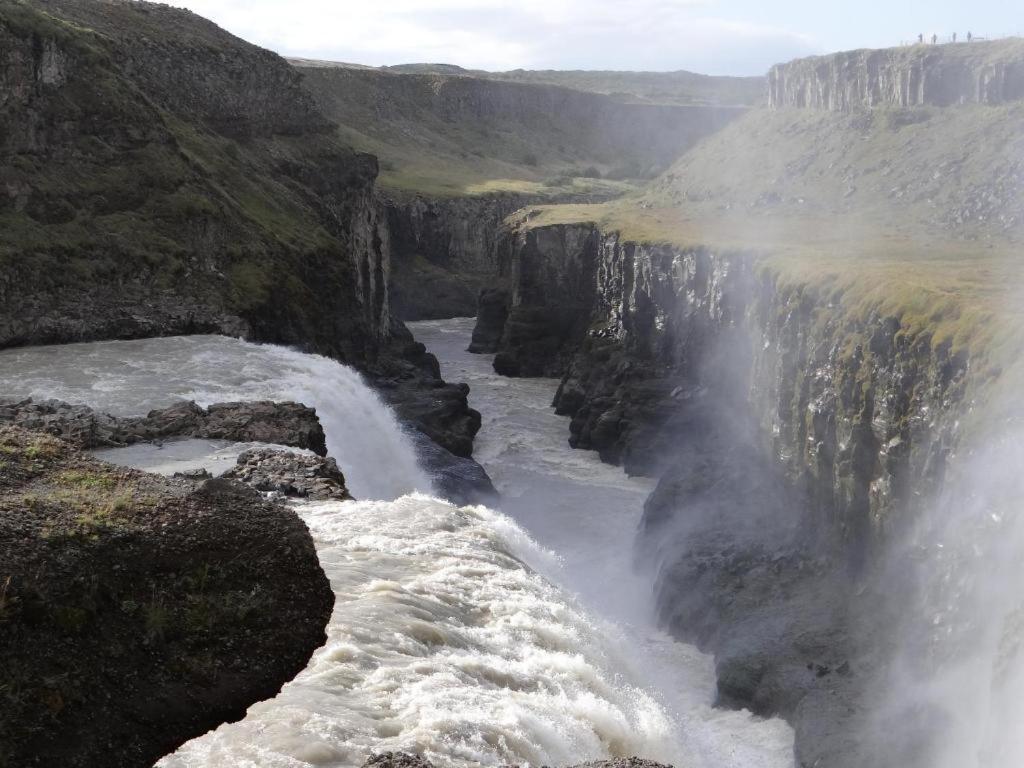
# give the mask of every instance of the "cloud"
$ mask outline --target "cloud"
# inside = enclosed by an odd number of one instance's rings
[[[380,65],[419,61],[455,63],[470,68],[499,70],[516,68],[693,70],[719,74],[759,74],[773,62],[816,51],[814,41],[784,28],[761,25],[721,17],[717,0],[545,0],[438,0],[427,3],[408,0],[290,0],[175,0],[245,39],[285,54]]]

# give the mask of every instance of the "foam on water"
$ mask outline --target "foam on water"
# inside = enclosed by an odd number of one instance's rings
[[[352,370],[324,358],[215,336],[90,344],[0,352],[0,391],[7,396],[55,397],[120,414],[136,414],[186,398],[205,404],[234,399],[292,399],[318,408],[330,446],[358,498],[374,500],[297,506],[315,537],[318,553],[337,596],[327,644],[315,654],[309,666],[274,699],[252,706],[246,718],[191,742],[159,764],[163,768],[358,766],[372,753],[397,748],[424,752],[439,765],[562,764],[633,754],[695,768],[790,768],[793,732],[781,721],[713,709],[714,674],[712,659],[656,630],[649,582],[632,569],[631,554],[635,528],[650,484],[602,464],[592,454],[567,448],[565,421],[552,416],[553,381],[500,379],[491,372],[489,359],[466,354],[470,321],[419,324],[416,332],[442,359],[448,378],[472,384],[471,402],[485,415],[476,453],[504,495],[501,512],[480,507],[463,509],[412,491],[430,486],[395,418]],[[164,470],[185,458],[134,448],[122,460]],[[215,463],[227,448],[215,443],[207,460]]]
[[[338,597],[326,646],[317,653],[308,668],[274,700],[252,707],[246,719],[195,741],[162,763],[162,767],[360,765],[369,753],[387,749],[414,749],[443,764],[561,764],[611,755],[643,754],[668,760],[677,756],[672,723],[654,700],[616,672],[620,665],[599,626],[549,581],[524,565],[523,559],[542,561],[552,558],[500,514],[483,508],[460,508],[418,494],[390,502],[326,503],[300,508],[316,539],[320,558]]]
[[[343,469],[350,489],[357,498],[394,498],[414,490],[430,491],[432,482],[418,466],[414,451],[394,416],[353,369],[330,359],[271,345],[258,345],[220,336],[193,336],[125,341],[113,341],[0,351],[0,392],[6,398],[54,398],[77,404],[81,402],[114,415],[139,415],[181,400],[194,400],[201,405],[238,400],[293,400],[315,408],[326,432],[329,451]]]

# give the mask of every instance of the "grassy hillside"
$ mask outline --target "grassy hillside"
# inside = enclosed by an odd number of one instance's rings
[[[359,248],[347,216],[372,187],[376,162],[342,144],[300,83],[301,78],[278,56],[245,43],[193,14],[147,3],[41,0],[0,4],[0,171],[5,181],[0,206],[0,345],[119,335],[248,326],[255,335],[302,340],[359,360],[377,335],[364,315],[352,253]],[[328,324],[312,308],[320,291],[335,295],[344,309]],[[363,327],[362,336],[339,333],[345,321]]]
[[[460,75],[500,81],[559,86],[610,96],[622,102],[674,105],[756,106],[764,103],[766,80],[762,77],[736,77],[704,75],[683,70],[667,72],[585,70],[530,70],[520,69],[503,72],[491,72],[483,70],[471,70],[448,64],[408,64],[374,68],[363,65],[292,58],[292,63],[302,67],[347,67],[359,69],[373,69],[398,74],[427,74]]]
[[[475,77],[429,73],[404,74],[363,68],[302,66],[306,85],[317,97],[326,114],[340,125],[339,135],[347,143],[381,158],[381,184],[388,189],[438,195],[470,195],[496,191],[510,191],[543,196],[590,195],[607,198],[629,190],[632,181],[656,175],[698,138],[740,114],[742,110],[623,103],[606,96],[550,85],[499,82]]]
[[[935,343],[949,343],[956,349],[993,349],[1008,341],[1007,331],[1024,326],[1024,130],[1024,102],[992,107],[974,106],[860,111],[846,114],[807,110],[754,110],[699,144],[645,189],[626,198],[601,205],[541,206],[524,213],[526,227],[587,220],[636,240],[689,246],[701,244],[756,253],[785,281],[805,283],[850,311],[866,314],[878,311],[903,317],[910,326],[929,326]]]

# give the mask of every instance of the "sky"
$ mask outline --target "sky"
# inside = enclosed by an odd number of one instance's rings
[[[885,47],[916,39],[919,33],[945,38],[954,32],[990,36],[1024,33],[1022,0],[739,0],[373,0],[170,0],[171,4],[190,8],[244,39],[286,55],[366,64],[376,66],[415,62],[450,63],[477,69],[617,69],[666,71],[682,69],[710,74],[760,75],[773,63],[806,55],[862,47]]]

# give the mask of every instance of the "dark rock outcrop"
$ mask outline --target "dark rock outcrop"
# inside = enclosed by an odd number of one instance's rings
[[[858,50],[802,59],[773,66],[768,74],[768,101],[771,108],[798,107],[840,111],[877,107],[945,106],[959,104],[997,104],[1024,98],[1024,40],[1010,39],[992,42],[979,41],[949,45],[919,45],[877,50]]]
[[[423,320],[474,316],[477,311],[477,296],[484,287],[493,286],[499,272],[494,261],[498,237],[505,218],[524,206],[538,200],[538,196],[503,193],[475,196],[429,199],[420,196],[385,201],[391,248],[390,296],[392,312],[402,320]]]
[[[394,347],[399,353],[379,361],[374,367],[370,378],[382,398],[393,407],[402,420],[456,456],[467,458],[471,457],[473,440],[481,425],[481,414],[468,406],[469,387],[465,384],[448,384],[441,379],[439,362],[422,343],[414,341],[411,333],[403,326],[397,334]]]
[[[404,752],[385,752],[371,757],[364,763],[363,768],[433,768],[433,764],[423,756]],[[570,768],[673,768],[663,764],[637,757],[628,757],[594,761],[578,764]],[[513,765],[507,768],[515,768]]]
[[[263,501],[256,492],[220,479],[196,484],[119,468],[87,457],[53,437],[6,426],[0,428],[0,682],[0,766],[148,766],[186,741],[225,722],[241,718],[252,703],[271,697],[304,666],[323,641],[334,598],[305,526],[292,511]]]
[[[477,302],[476,322],[473,331],[469,351],[474,353],[491,354],[498,351],[509,312],[509,294],[505,289],[481,289]]]
[[[317,501],[345,501],[353,499],[346,487],[344,476],[334,459],[319,456],[315,457],[272,449],[263,448],[247,450],[239,456],[236,466],[221,475],[222,479],[235,481],[251,487],[265,494],[271,494],[277,498]]]
[[[499,496],[484,468],[474,460],[458,456],[431,440],[421,433],[413,432],[410,436],[413,441],[420,466],[430,475],[434,482],[434,488],[439,495],[457,505],[472,505],[477,504],[494,505]]]
[[[564,371],[570,357],[588,327],[590,312],[594,301],[596,254],[599,233],[593,227],[545,227],[525,230],[509,229],[501,241],[499,262],[510,285],[507,301],[507,317],[501,327],[500,340],[495,350],[489,342],[494,337],[502,312],[498,305],[502,298],[501,294],[484,294],[480,297],[489,305],[473,335],[482,339],[474,351],[497,351],[493,366],[499,374],[511,376],[559,376]]]
[[[204,410],[193,402],[184,402],[162,409],[153,410],[144,417],[118,417],[97,412],[88,406],[72,405],[56,400],[35,402],[30,399],[14,403],[0,403],[0,423],[6,422],[28,429],[47,432],[84,449],[129,445],[141,442],[155,442],[175,438],[201,438],[245,442],[264,442],[311,450],[322,456],[327,452],[325,434],[314,409],[295,403],[279,403],[262,401],[215,404]]]

